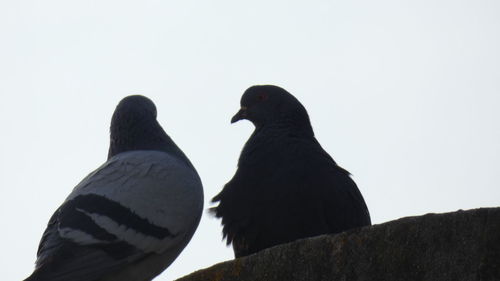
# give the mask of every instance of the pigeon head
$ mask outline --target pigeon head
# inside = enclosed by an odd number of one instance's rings
[[[155,104],[148,98],[144,96],[138,95],[132,95],[126,97],[121,100],[117,106],[113,115],[113,121],[116,121],[115,117],[122,118],[122,116],[126,116],[131,120],[141,121],[150,120],[156,120],[157,112]]]
[[[284,89],[280,87],[272,85],[257,85],[249,88],[245,91],[241,99],[241,108],[231,120],[231,124],[243,119],[251,121],[257,128],[263,127],[269,125],[282,125],[299,128],[307,129],[311,129],[310,121],[306,110],[300,102],[291,94]]]
[[[139,95],[133,95],[124,98],[120,101],[113,113],[110,130],[110,143],[108,159],[119,153],[134,150],[153,150],[178,153],[180,151],[163,129],[157,120],[157,113],[155,104],[149,98]]]

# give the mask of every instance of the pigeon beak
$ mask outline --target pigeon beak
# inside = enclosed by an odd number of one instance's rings
[[[247,117],[247,108],[243,106],[242,106],[240,110],[232,117],[231,122],[232,123],[234,123],[240,120],[248,118]]]

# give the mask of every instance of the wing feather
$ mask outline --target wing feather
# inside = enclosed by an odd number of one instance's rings
[[[28,280],[53,280],[93,281],[121,268],[136,263],[152,255],[162,254],[175,248],[193,234],[199,222],[203,206],[203,194],[200,179],[193,168],[163,152],[149,151],[133,151],[119,154],[112,158],[78,184],[59,209],[54,213],[42,238],[39,246],[35,273]]]

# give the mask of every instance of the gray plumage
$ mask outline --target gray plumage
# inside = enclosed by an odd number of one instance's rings
[[[203,210],[203,193],[201,181],[196,171],[188,159],[164,131],[156,120],[156,108],[152,101],[142,96],[128,96],[121,101],[114,112],[111,124],[110,148],[107,161],[78,184],[51,218],[39,246],[35,271],[26,281],[149,281],[159,274],[172,263],[189,241],[197,228]]]
[[[315,138],[306,109],[302,105],[296,98],[285,90],[276,86],[267,85],[250,87],[241,97],[241,110],[231,119],[232,123],[242,119],[248,119],[255,125],[255,129],[241,152],[236,173],[219,194],[211,201],[220,203],[211,210],[218,217],[222,219],[223,235],[232,246],[236,257],[249,255],[269,247],[307,237],[328,233],[335,233],[371,224],[369,212],[361,194],[348,172],[336,164]]]

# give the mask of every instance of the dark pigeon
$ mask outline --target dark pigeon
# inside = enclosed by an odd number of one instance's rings
[[[236,173],[223,189],[212,201],[220,204],[210,210],[218,217],[222,219],[223,235],[232,246],[236,257],[240,257],[252,254],[269,247],[303,238],[329,233],[338,233],[349,229],[371,225],[370,215],[361,193],[347,171],[336,164],[315,138],[306,109],[302,105],[297,99],[285,90],[277,86],[266,85],[250,87],[241,97],[241,110],[232,118],[231,123],[244,119],[249,120],[255,125],[255,129],[241,152]]]
[[[196,171],[188,159],[165,132],[156,119],[156,108],[152,101],[142,96],[130,96],[123,99],[118,105],[112,117],[109,154],[106,162],[80,182],[53,215],[41,240],[38,251],[35,272],[24,281],[150,281],[173,262],[190,240],[196,229],[201,217],[203,206],[203,193],[201,181]]]

